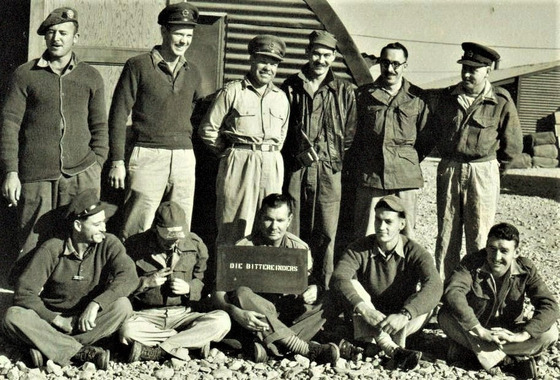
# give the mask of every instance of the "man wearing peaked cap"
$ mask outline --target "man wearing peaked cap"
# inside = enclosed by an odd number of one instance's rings
[[[296,200],[294,210],[294,219],[289,230],[310,244],[315,263],[314,276],[320,279],[320,288],[327,289],[334,267],[334,257],[335,241],[341,204],[343,162],[346,152],[351,146],[356,126],[355,86],[348,81],[336,77],[331,67],[336,58],[336,49],[337,41],[334,35],[324,30],[310,32],[308,45],[306,49],[307,61],[300,72],[288,77],[282,86],[290,102],[290,121],[285,145],[282,151],[286,170],[284,190]]]
[[[492,85],[489,80],[492,64],[501,58],[499,54],[491,48],[472,42],[466,42],[461,45],[464,52],[458,63],[462,65],[461,75],[462,80],[459,84],[437,91],[434,114],[435,118],[435,128],[438,132],[437,146],[442,158],[438,166],[437,193],[438,233],[435,253],[436,265],[443,280],[449,276],[460,261],[463,232],[464,228],[467,253],[475,252],[485,247],[487,235],[494,222],[500,188],[500,179],[511,161],[522,152],[522,133],[516,107],[509,93],[503,89]]]
[[[130,237],[125,243],[127,251],[135,262],[140,282],[132,298],[135,313],[121,328],[120,333],[123,343],[131,346],[128,361],[133,362],[140,360],[160,360],[171,357],[189,361],[189,351],[197,350],[204,359],[208,354],[211,342],[218,342],[228,333],[231,323],[227,313],[220,310],[204,313],[197,312],[192,309],[202,297],[203,280],[208,258],[208,252],[206,246],[198,236],[187,229],[185,212],[177,202],[167,201],[158,206],[152,229]]]
[[[8,88],[0,121],[0,165],[5,168],[5,176],[2,181],[2,195],[10,204],[18,208],[18,246],[20,253],[11,272],[11,278],[14,282],[30,258],[30,254],[42,241],[44,236],[52,235],[50,230],[39,236],[37,225],[42,218],[40,225],[52,225],[46,221],[51,211],[69,203],[74,195],[87,188],[100,189],[101,169],[107,157],[108,149],[108,132],[103,79],[97,70],[78,59],[72,50],[79,39],[78,26],[78,11],[68,7],[54,9],[39,26],[37,33],[45,37],[46,49],[40,57],[22,65],[15,70]]]
[[[185,57],[192,40],[199,15],[198,9],[190,3],[182,2],[166,6],[157,16],[163,43],[154,47],[152,51],[129,59],[124,67],[114,93],[109,116],[110,149],[111,169],[108,180],[115,189],[125,189],[124,224],[121,234],[123,239],[150,228],[157,208],[164,197],[179,203],[186,213],[186,227],[190,228],[195,186],[195,160],[192,141],[193,128],[191,120],[195,102],[205,96],[202,87],[202,79],[199,69]],[[132,153],[125,157],[127,121],[132,113],[132,128],[135,137],[132,143]]]
[[[29,264],[20,277],[15,290],[14,305],[8,309],[4,321],[4,329],[9,337],[30,347],[31,360],[34,366],[41,367],[46,361],[44,357],[64,366],[73,363],[93,362],[98,369],[107,369],[110,358],[110,351],[91,345],[116,332],[123,322],[132,315],[132,307],[127,297],[136,288],[138,281],[133,262],[126,253],[124,247],[118,238],[105,232],[106,213],[110,210],[109,205],[99,201],[96,189],[87,189],[75,196],[68,208],[66,216],[67,226],[64,234],[46,241],[38,248]]]
[[[285,95],[273,82],[279,63],[285,56],[286,44],[279,37],[268,35],[258,35],[249,42],[250,68],[244,79],[228,83],[220,90],[201,123],[199,130],[199,135],[206,145],[220,157],[216,188],[216,215],[218,230],[217,245],[231,245],[251,232],[258,207],[263,198],[272,193],[281,193],[284,174],[284,166],[280,150],[284,142],[288,125],[289,105]]]
[[[333,275],[333,287],[341,293],[348,307],[353,311],[354,339],[365,346],[364,354],[381,350],[391,357],[395,367],[407,371],[416,367],[421,357],[421,352],[405,349],[406,337],[418,331],[429,319],[443,292],[443,286],[435,267],[432,255],[417,243],[401,234],[406,224],[406,210],[403,201],[394,193],[380,199],[375,206],[375,234],[360,238],[348,246],[337,265]],[[343,340],[340,344],[341,357],[351,359],[351,353],[356,351],[352,344]],[[380,349],[372,349],[375,344]]]

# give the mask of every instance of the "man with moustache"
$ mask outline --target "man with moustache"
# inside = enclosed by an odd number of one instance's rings
[[[191,116],[194,102],[202,96],[201,75],[197,67],[184,57],[192,41],[199,14],[198,9],[190,3],[182,2],[169,5],[160,12],[157,23],[161,25],[162,44],[154,47],[151,52],[131,58],[126,62],[115,90],[109,117],[111,171],[109,175],[110,185],[117,189],[125,188],[123,239],[150,228],[156,211],[163,198],[177,202],[185,211],[187,217],[186,226],[190,228],[195,186],[195,157],[193,152]],[[132,152],[127,151],[127,120],[132,111]]]
[[[355,341],[367,343],[365,355],[382,349],[392,359],[392,366],[406,371],[414,368],[418,365],[422,352],[406,349],[406,337],[420,330],[428,320],[442,295],[443,287],[434,264],[432,255],[418,244],[401,233],[405,228],[406,220],[404,202],[394,194],[382,197],[375,207],[375,234],[360,238],[348,246],[333,272],[333,288],[339,291],[346,302],[353,310],[354,335]],[[356,351],[351,343],[344,341],[340,344],[341,356],[350,360],[351,353]]]
[[[492,374],[497,375],[503,370],[513,374],[518,378],[537,378],[538,373],[535,358],[558,340],[558,332],[556,321],[560,315],[557,301],[538,272],[537,268],[530,259],[520,256],[519,245],[519,232],[512,224],[500,223],[490,229],[485,249],[466,255],[449,279],[443,297],[443,306],[438,316],[440,327],[452,341],[448,353],[449,364],[468,361],[475,354],[482,367]],[[526,308],[526,296],[534,308],[532,316],[528,316]]]
[[[420,164],[434,144],[426,144],[429,140],[427,125],[429,110],[422,90],[403,77],[407,67],[408,51],[404,45],[396,41],[382,48],[379,59],[380,76],[372,83],[361,86],[357,93],[358,125],[354,145],[349,153],[349,169],[357,176],[358,186],[356,192],[355,217],[355,233],[358,238],[374,233],[375,215],[375,205],[384,196],[394,194],[400,198],[406,209],[406,225],[403,233],[413,238],[419,189],[423,187],[423,178]]]
[[[253,361],[262,363],[268,359],[268,351],[282,357],[283,351],[306,356],[318,362],[335,364],[339,357],[338,347],[334,343],[324,344],[310,341],[319,331],[326,321],[322,303],[318,296],[318,287],[315,280],[310,276],[308,288],[299,296],[264,293],[255,293],[249,287],[241,286],[232,292],[215,291],[213,296],[217,306],[228,312],[235,324],[233,328],[240,328],[239,335],[246,337],[246,330],[254,334],[253,351]],[[265,197],[259,210],[254,233],[237,242],[237,246],[265,246],[304,249],[308,251],[308,265],[311,270],[312,260],[308,245],[296,236],[287,231],[293,217],[293,199],[288,195],[274,193]]]
[[[42,56],[18,67],[12,77],[5,100],[0,121],[0,164],[5,173],[2,185],[2,194],[11,206],[17,207],[19,255],[11,272],[11,281],[15,282],[32,255],[32,250],[46,238],[50,237],[50,232],[40,236],[38,221],[42,219],[40,224],[51,228],[55,223],[49,215],[55,215],[50,211],[69,203],[76,194],[87,188],[94,188],[99,194],[101,170],[108,154],[108,134],[103,79],[97,70],[77,58],[72,49],[79,39],[77,11],[68,7],[54,9],[38,28],[37,33],[45,38],[46,49]]]
[[[117,331],[122,323],[132,315],[132,307],[127,297],[139,285],[133,260],[127,255],[124,247],[117,237],[105,233],[106,212],[115,211],[107,204],[98,200],[97,189],[87,189],[75,196],[67,209],[65,224],[65,234],[48,240],[40,246],[19,279],[14,296],[14,305],[7,310],[4,320],[3,329],[8,338],[30,348],[31,360],[35,367],[42,367],[45,361],[43,356],[62,366],[92,362],[100,369],[107,370],[111,352],[91,345]]]
[[[309,243],[314,260],[314,276],[320,280],[321,287],[328,288],[334,265],[334,249],[340,209],[342,168],[345,151],[351,147],[356,125],[355,86],[348,81],[336,78],[330,66],[335,61],[337,39],[331,34],[323,30],[312,32],[309,36],[309,43],[306,49],[308,60],[300,72],[291,76],[283,83],[282,88],[287,94],[291,106],[289,127],[283,150],[286,174],[284,188],[295,200],[294,217],[289,230]]]
[[[285,94],[273,82],[279,64],[283,59],[286,48],[285,43],[274,35],[261,35],[252,39],[247,46],[250,57],[250,70],[244,79],[230,82],[219,91],[202,122],[199,129],[199,134],[204,143],[220,157],[216,188],[217,203],[216,208],[216,216],[218,229],[217,246],[230,245],[252,232],[255,215],[262,200],[269,194],[281,192],[284,174],[284,166],[280,150],[284,142],[288,126],[289,104]]]
[[[464,227],[467,253],[475,252],[483,248],[489,230],[494,222],[500,188],[500,174],[507,169],[509,164],[522,150],[522,131],[514,102],[506,90],[493,86],[488,80],[492,64],[500,58],[499,54],[491,48],[472,42],[466,42],[461,45],[465,53],[458,63],[462,64],[462,81],[458,84],[439,91],[435,108],[435,128],[438,134],[437,147],[442,159],[437,168],[437,198],[438,232],[435,255],[436,265],[443,280],[447,278],[460,261],[463,232]]]

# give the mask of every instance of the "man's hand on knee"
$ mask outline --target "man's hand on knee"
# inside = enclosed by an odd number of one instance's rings
[[[61,331],[67,334],[68,334],[72,333],[74,324],[74,317],[65,317],[61,315],[57,315],[52,322],[53,327],[54,326]]]
[[[368,324],[372,326],[376,326],[387,317],[381,312],[364,302],[360,302],[355,308],[355,312],[363,318]]]
[[[96,325],[95,321],[100,307],[100,305],[96,302],[91,301],[80,316],[78,320],[78,325],[79,331],[84,332],[92,330]]]
[[[512,343],[517,343],[524,342],[531,338],[530,334],[524,331],[516,333],[512,332],[507,329],[499,327],[495,327],[490,329],[491,333],[494,337],[498,339],[501,344]]]
[[[246,310],[241,309],[236,307],[232,312],[232,318],[244,328],[251,331],[260,332],[267,331],[269,328],[269,324],[261,320],[266,318],[266,316],[260,313],[254,311]]]
[[[378,327],[388,334],[391,335],[396,333],[405,327],[410,320],[403,314],[397,313],[399,314],[391,314],[384,319],[384,320],[379,323]]]

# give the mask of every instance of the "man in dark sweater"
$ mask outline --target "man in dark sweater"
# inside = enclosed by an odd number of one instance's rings
[[[418,331],[427,321],[442,295],[443,287],[431,255],[418,244],[401,234],[406,223],[404,206],[400,198],[393,194],[384,197],[375,205],[375,235],[369,235],[354,242],[348,247],[337,265],[333,275],[333,287],[341,292],[354,311],[354,336],[356,340],[369,343],[374,343],[393,359],[394,366],[404,370],[414,369],[421,358],[421,352],[405,349],[406,337]],[[345,347],[351,344],[341,344],[341,357],[346,351]]]
[[[123,326],[120,331],[123,342],[131,346],[129,362],[140,360],[160,360],[170,356],[187,361],[191,350],[200,351],[202,357],[207,357],[211,343],[219,341],[229,332],[231,324],[228,314],[220,309],[206,313],[200,312],[195,307],[201,299],[204,275],[207,266],[208,252],[204,243],[197,235],[188,231],[185,225],[185,212],[176,202],[170,201],[161,204],[156,213],[153,227],[149,230],[131,237],[126,242],[127,252],[136,263],[136,269],[140,279],[139,285],[133,295],[135,313]]]
[[[114,93],[109,116],[111,170],[109,174],[110,185],[116,188],[126,188],[122,239],[150,229],[156,211],[163,198],[177,202],[185,211],[187,228],[190,229],[195,179],[195,157],[193,152],[191,116],[194,102],[201,97],[201,76],[198,69],[183,57],[191,43],[198,16],[198,10],[190,3],[182,2],[168,6],[158,15],[158,22],[161,26],[162,44],[154,47],[152,51],[129,59],[124,67]],[[127,151],[127,120],[132,111],[132,152]],[[124,164],[128,159],[128,179],[125,183],[127,169]]]
[[[0,164],[5,173],[2,185],[2,194],[12,207],[17,205],[20,253],[10,277],[14,283],[31,256],[30,252],[43,240],[39,235],[37,224],[40,218],[52,210],[69,203],[73,196],[87,188],[95,188],[99,193],[101,168],[108,154],[108,133],[103,80],[98,71],[78,59],[72,50],[79,38],[77,12],[71,8],[63,7],[54,10],[43,22],[37,30],[37,34],[44,36],[47,48],[42,56],[18,67],[14,73],[7,94],[0,121]],[[40,223],[46,226],[54,223]]]
[[[37,250],[31,261],[20,277],[15,290],[14,304],[6,313],[3,326],[5,334],[14,341],[30,348],[32,363],[37,367],[43,366],[43,356],[61,365],[89,361],[95,363],[98,369],[107,369],[110,356],[109,351],[90,345],[117,331],[121,324],[132,315],[132,308],[127,296],[139,285],[133,262],[126,253],[123,244],[113,235],[105,233],[105,220],[109,205],[99,201],[95,189],[88,189],[77,195],[69,206],[67,216],[68,229],[66,235],[49,239]]]

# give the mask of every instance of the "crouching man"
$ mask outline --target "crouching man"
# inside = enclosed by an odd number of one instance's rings
[[[16,342],[30,347],[31,361],[37,367],[42,367],[45,357],[61,365],[78,364],[87,361],[93,362],[99,369],[107,369],[111,352],[91,344],[116,332],[124,321],[132,315],[132,308],[127,296],[137,287],[138,281],[133,262],[127,254],[120,240],[113,235],[105,233],[106,210],[110,209],[109,205],[98,200],[95,189],[88,189],[76,195],[69,206],[67,213],[68,231],[66,236],[49,239],[39,248],[17,282],[14,298],[14,305],[7,310],[4,322],[4,330],[7,336]]]
[[[189,350],[194,350],[204,358],[208,356],[211,342],[218,342],[229,332],[231,324],[228,314],[221,310],[204,313],[198,312],[192,309],[201,298],[201,292],[204,286],[203,279],[207,264],[208,254],[207,248],[200,238],[188,230],[186,214],[179,204],[169,201],[161,204],[157,209],[153,226],[150,230],[133,236],[126,240],[127,253],[133,258],[140,281],[139,286],[133,294],[134,315],[122,327],[120,332],[123,343],[131,345],[128,361],[133,362],[140,360],[162,360],[169,357],[173,357],[183,360],[189,360]]]
[[[534,357],[540,354],[557,341],[558,333],[555,321],[559,316],[559,308],[556,300],[537,271],[536,267],[529,259],[519,256],[519,232],[514,226],[506,223],[500,223],[491,228],[487,238],[486,248],[466,256],[448,281],[443,298],[443,306],[438,316],[440,327],[452,341],[448,355],[448,361],[459,361],[456,359],[468,357],[468,351],[473,352],[485,370],[493,374],[499,373],[502,369],[521,378],[536,378],[537,368]],[[534,307],[533,317],[527,320],[524,309],[526,295]]]
[[[375,234],[366,236],[349,245],[336,267],[333,276],[334,286],[353,307],[354,337],[356,341],[369,343],[365,354],[376,346],[392,358],[392,366],[406,371],[416,367],[421,357],[421,352],[405,349],[406,337],[420,330],[430,317],[442,294],[443,287],[431,255],[420,245],[401,234],[406,225],[405,210],[401,200],[395,195],[389,195],[382,198],[375,206]],[[342,357],[346,357],[347,353],[354,351],[351,343],[343,341],[340,348]]]
[[[324,308],[318,297],[318,286],[314,280],[309,279],[310,286],[299,296],[264,293],[255,293],[249,287],[241,286],[232,292],[215,291],[214,297],[218,306],[229,313],[231,317],[242,330],[241,335],[247,330],[254,334],[253,351],[255,362],[265,362],[270,352],[279,357],[288,352],[305,356],[318,363],[336,363],[339,357],[338,347],[334,343],[320,344],[311,340],[319,331],[326,321]],[[237,246],[265,246],[304,249],[308,251],[308,259],[311,264],[311,255],[308,245],[300,239],[287,231],[293,217],[293,200],[290,196],[273,193],[264,198],[257,216],[257,222],[254,234],[248,236],[237,242]],[[311,265],[307,268],[311,273]]]

